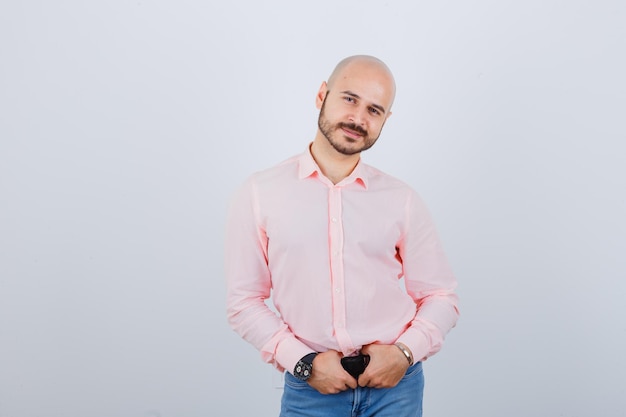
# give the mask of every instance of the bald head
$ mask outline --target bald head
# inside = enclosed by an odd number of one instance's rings
[[[333,89],[333,85],[340,79],[344,79],[354,74],[359,74],[368,73],[377,80],[383,83],[389,90],[391,94],[392,102],[395,97],[395,89],[396,91],[395,81],[392,73],[385,63],[379,59],[375,57],[367,55],[356,55],[345,58],[339,62],[329,77],[327,83],[329,91]]]
[[[391,115],[391,109],[395,95],[395,80],[389,68],[380,60],[372,56],[358,55],[343,59],[336,67],[327,81],[323,82],[316,96],[316,106],[320,111],[318,121],[318,130],[311,150],[319,153],[321,149],[348,158],[357,157],[361,152],[370,148],[378,139],[385,123]]]

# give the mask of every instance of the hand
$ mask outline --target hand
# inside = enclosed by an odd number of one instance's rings
[[[370,360],[368,365],[363,374],[358,377],[358,384],[363,387],[382,388],[388,388],[396,386],[405,374],[409,366],[406,356],[400,350],[397,346],[393,345],[372,344],[362,347],[361,352],[370,356]]]
[[[338,351],[330,350],[329,351],[318,354],[313,361],[313,369],[311,377],[307,381],[310,385],[322,394],[333,394],[350,389],[355,389],[357,386],[357,381],[343,369],[340,361],[341,355]]]

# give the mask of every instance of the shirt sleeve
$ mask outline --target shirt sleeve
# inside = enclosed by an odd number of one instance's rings
[[[275,312],[270,309],[266,303],[271,294],[271,276],[268,266],[267,249],[268,239],[260,219],[258,195],[253,179],[249,179],[236,193],[231,203],[227,220],[225,246],[225,270],[227,282],[227,318],[230,325],[239,335],[259,350],[264,361],[272,364],[280,371],[286,369],[291,371],[299,359],[313,350],[299,341]]]
[[[458,298],[455,292],[457,283],[445,256],[442,245],[429,212],[417,194],[412,192],[407,200],[406,211],[406,229],[398,245],[398,253],[402,261],[405,285],[408,293],[416,303],[416,314],[408,329],[397,339],[411,349],[416,362],[427,358],[440,350],[446,335],[455,325],[459,317]]]

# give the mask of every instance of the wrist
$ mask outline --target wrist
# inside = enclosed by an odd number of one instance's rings
[[[313,352],[306,355],[299,360],[295,366],[293,373],[295,377],[303,381],[307,381],[311,376],[313,368],[313,361],[318,353]]]
[[[412,353],[408,347],[402,343],[397,342],[399,343],[395,343],[395,346],[400,350],[407,360],[409,364],[411,367],[414,363],[414,359]]]

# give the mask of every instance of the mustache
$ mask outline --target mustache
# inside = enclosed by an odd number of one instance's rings
[[[366,130],[360,126],[353,123],[347,123],[342,122],[338,123],[338,128],[346,128],[354,131],[364,136],[367,136],[368,134],[367,130]]]

